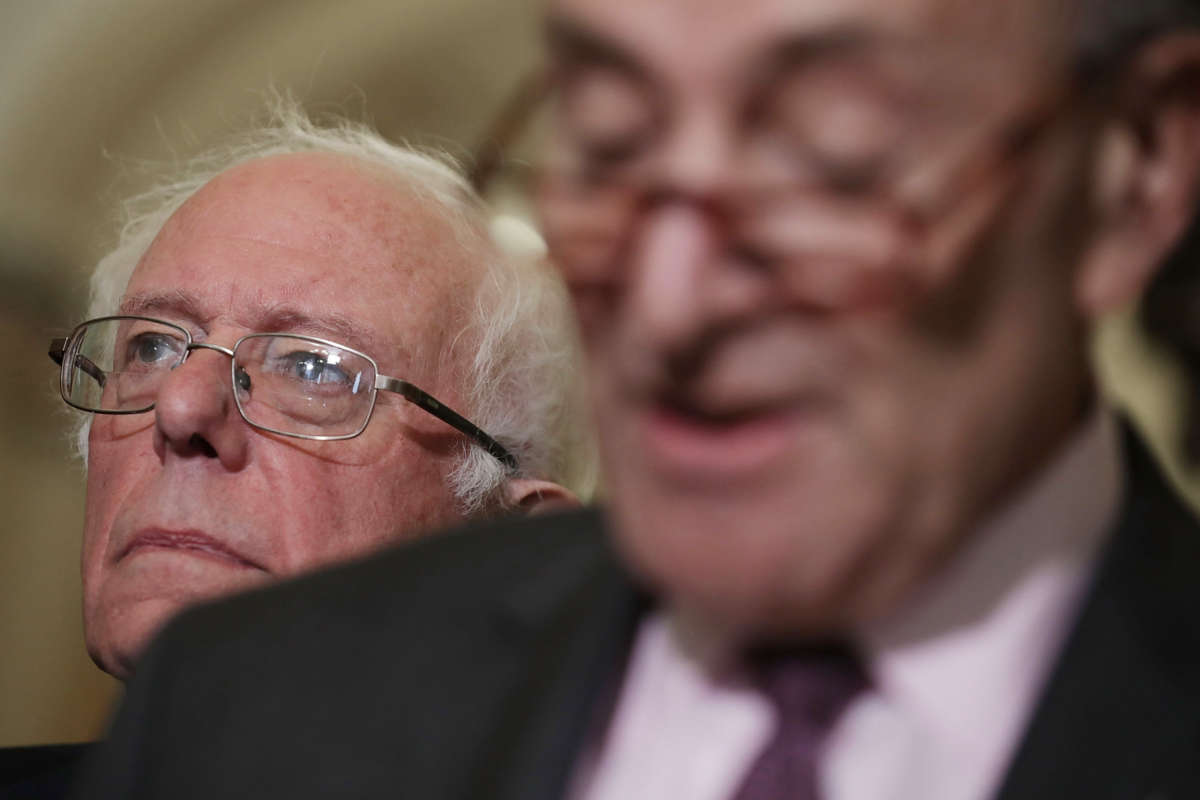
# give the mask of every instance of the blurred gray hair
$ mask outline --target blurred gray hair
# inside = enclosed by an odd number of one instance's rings
[[[397,177],[407,189],[419,194],[449,222],[460,243],[483,262],[479,280],[466,312],[466,322],[452,346],[465,372],[464,413],[516,455],[519,466],[515,474],[475,444],[464,444],[462,460],[447,479],[464,513],[471,516],[501,510],[504,482],[513,477],[537,477],[561,484],[585,499],[591,496],[596,480],[595,446],[586,423],[585,398],[579,375],[579,345],[565,287],[548,265],[526,246],[523,253],[492,236],[483,202],[470,187],[456,163],[445,154],[390,143],[368,126],[340,119],[315,123],[292,99],[274,96],[268,103],[268,118],[227,145],[193,158],[165,182],[122,203],[122,227],[115,248],[97,262],[91,277],[88,318],[115,314],[135,268],[169,218],[212,178],[236,165],[267,157],[307,152],[343,155]],[[77,451],[86,463],[90,415],[84,416],[76,433]]]

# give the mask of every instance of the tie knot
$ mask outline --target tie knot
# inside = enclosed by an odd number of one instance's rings
[[[750,653],[748,659],[755,682],[778,710],[782,726],[801,725],[825,733],[857,694],[867,687],[867,680],[859,660],[848,648],[838,645],[802,648],[759,650]]]
[[[855,695],[867,686],[864,673],[852,652],[841,645],[784,649],[760,649],[746,654],[746,662],[759,687],[775,706],[778,713],[778,725],[774,734],[747,774],[735,796],[735,800],[816,800],[819,796],[817,773],[818,756],[827,735]]]

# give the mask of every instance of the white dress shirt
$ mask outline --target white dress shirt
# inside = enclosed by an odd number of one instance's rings
[[[1118,436],[1111,415],[1100,409],[1030,487],[979,529],[916,598],[888,620],[858,634],[858,644],[872,680],[871,688],[854,700],[833,729],[819,759],[819,778],[825,800],[983,800],[995,794],[1084,593],[1099,549],[1115,521],[1122,485]],[[674,620],[662,612],[650,616],[641,626],[607,729],[596,734],[574,772],[571,800],[728,800],[773,732],[776,721],[770,703],[737,674],[721,668],[690,637],[686,642]]]

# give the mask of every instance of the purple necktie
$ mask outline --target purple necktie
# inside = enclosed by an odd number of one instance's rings
[[[845,649],[828,649],[779,652],[752,657],[751,664],[758,684],[778,711],[779,724],[771,739],[752,765],[733,800],[819,800],[816,773],[817,759],[822,742],[855,695],[866,687],[866,680],[856,659]]]

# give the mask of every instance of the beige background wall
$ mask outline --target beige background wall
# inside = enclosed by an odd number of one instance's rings
[[[86,739],[98,734],[116,686],[92,666],[81,646],[77,557],[82,515],[82,471],[70,461],[66,437],[69,413],[57,398],[45,344],[80,320],[87,269],[112,241],[115,200],[145,183],[141,163],[184,158],[241,126],[258,109],[265,86],[289,89],[312,108],[371,117],[387,135],[446,145],[460,154],[481,135],[488,118],[537,57],[534,0],[0,0],[0,330],[5,360],[0,376],[0,732],[0,746]],[[1171,365],[1134,337],[1128,316],[1116,319],[1101,338],[1106,372],[1161,444],[1171,439],[1177,426]]]

